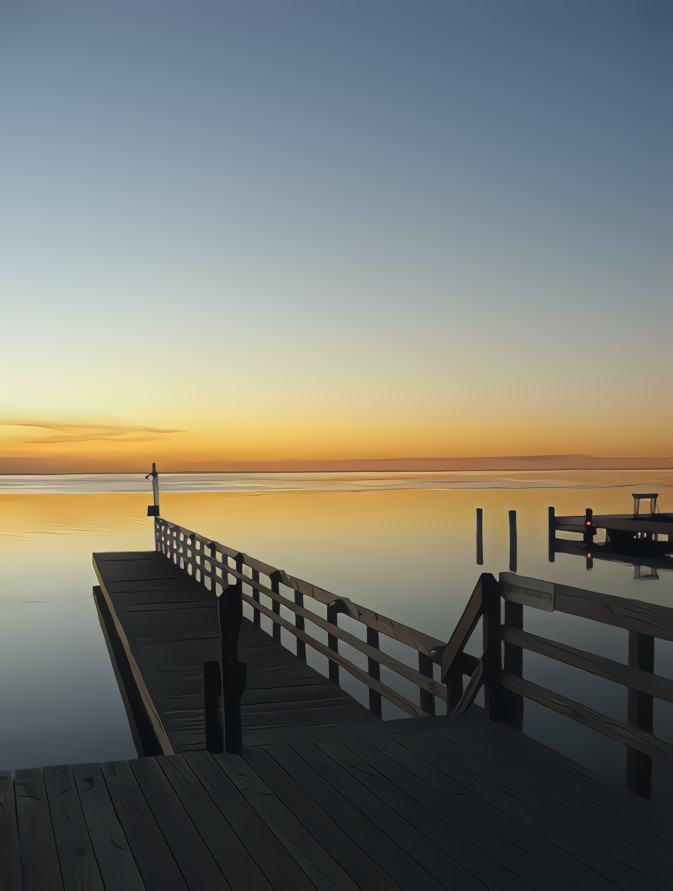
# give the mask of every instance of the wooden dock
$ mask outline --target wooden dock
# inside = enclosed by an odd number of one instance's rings
[[[203,662],[219,660],[221,647],[216,596],[155,551],[130,553],[93,554],[94,568],[101,584],[93,591],[111,656],[115,663],[139,754],[173,754],[206,749]],[[238,643],[240,659],[248,665],[246,686],[241,704],[242,729],[247,743],[256,739],[275,740],[286,730],[305,727],[332,727],[350,722],[356,725],[376,721],[373,715],[336,685],[304,663],[250,621],[243,618]]]
[[[240,756],[197,752],[110,763],[51,767],[0,774],[0,886],[5,891],[56,891],[72,889],[123,891],[139,889],[213,891],[221,889],[407,889],[419,886],[430,889],[581,889],[640,891],[672,888],[671,814],[625,792],[619,794],[590,773],[505,725],[486,721],[477,709],[455,721],[445,718],[413,719],[328,730],[310,729],[294,740],[243,746]]]
[[[100,586],[94,589],[99,616],[141,758],[129,761],[0,772],[0,887],[2,891],[66,889],[196,889],[410,888],[457,889],[622,889],[626,891],[673,888],[673,814],[657,780],[663,767],[673,765],[673,745],[654,735],[653,701],[673,702],[673,680],[655,673],[655,642],[673,639],[673,609],[504,573],[498,578],[482,573],[449,642],[444,642],[155,516],[155,552],[93,555]],[[534,701],[625,745],[627,785],[618,788],[521,733],[524,700]],[[523,651],[539,653],[628,688],[628,709],[623,722],[604,715],[523,676]],[[570,614],[628,630],[628,665],[524,631],[524,614],[528,608]],[[338,685],[343,670],[368,686],[369,710],[360,705]],[[307,646],[328,658],[328,679],[306,664]],[[381,721],[383,699],[409,714],[405,720]],[[482,627],[482,656],[467,655],[464,647],[477,627]],[[406,647],[407,658],[394,658],[381,647],[381,635]],[[281,646],[282,629],[294,640],[294,653]],[[394,675],[416,690],[402,695]],[[240,619],[244,603],[253,610],[253,620]],[[260,627],[262,615],[273,623],[270,635]],[[473,702],[483,689],[484,709]]]

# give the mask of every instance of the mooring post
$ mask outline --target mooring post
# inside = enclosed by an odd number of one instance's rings
[[[483,508],[476,508],[476,561],[477,565],[483,565],[484,560],[483,555]]]
[[[555,535],[556,529],[556,525],[555,510],[553,506],[549,506],[548,509],[548,562],[555,562],[555,545],[556,539]]]
[[[516,510],[509,510],[509,541],[510,545],[509,560],[509,570],[513,572],[517,572],[517,538],[516,515]]]
[[[585,512],[584,533],[583,532],[584,545],[588,548],[592,547],[593,538],[596,533],[596,528],[593,522],[593,512],[591,508],[586,508]]]

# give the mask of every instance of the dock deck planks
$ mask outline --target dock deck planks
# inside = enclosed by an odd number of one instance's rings
[[[411,719],[366,727],[306,731],[305,738],[244,747],[241,754],[214,756],[206,752],[25,772],[13,781],[19,803],[29,778],[37,801],[61,800],[39,831],[49,830],[59,855],[40,857],[40,888],[104,887],[113,891],[144,886],[149,889],[271,889],[398,888],[513,889],[617,889],[643,891],[672,888],[673,856],[669,842],[673,821],[665,809],[610,788],[590,772],[507,727],[485,722],[476,712],[457,719]],[[21,861],[37,855],[33,826],[18,810],[4,812],[3,832],[19,837],[11,855],[4,851],[3,876],[17,876]],[[73,858],[81,845],[83,864],[73,872]],[[7,800],[12,782],[1,787]]]
[[[205,750],[205,724],[203,694],[203,662],[220,659],[220,640],[215,596],[183,573],[162,555],[155,552],[94,554],[94,566],[102,587],[95,594],[110,653],[134,727],[134,737],[141,740],[140,753],[170,754]],[[248,678],[241,706],[243,733],[247,743],[268,742],[300,727],[332,727],[346,723],[365,724],[379,720],[340,688],[294,656],[249,620],[244,618],[239,638],[239,660],[248,664]]]

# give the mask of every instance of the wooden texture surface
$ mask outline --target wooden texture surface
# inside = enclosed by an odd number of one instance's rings
[[[151,753],[168,754],[206,749],[203,662],[219,659],[220,646],[216,597],[156,552],[120,554],[94,554],[94,563],[105,601],[113,620],[116,648],[109,646],[113,662],[119,663],[119,648],[134,667],[131,679],[138,684],[134,691],[126,690],[125,701],[134,701],[141,713],[134,718],[135,727],[150,725],[164,747]],[[363,723],[378,720],[346,693],[300,660],[245,618],[239,636],[239,660],[248,665],[248,678],[241,706],[244,741],[248,744],[280,737],[286,728],[302,726],[330,727],[346,722]]]
[[[606,786],[595,775],[507,727],[486,721],[474,709],[458,720],[424,718],[333,729],[304,729],[302,737],[244,748],[239,756],[199,752],[93,765],[51,767],[2,777],[2,801],[17,800],[2,810],[2,839],[15,839],[3,853],[2,888],[22,887],[16,881],[23,868],[27,887],[78,889],[220,889],[406,889],[552,889],[648,891],[671,888],[673,852],[670,842],[673,820],[668,809]]]

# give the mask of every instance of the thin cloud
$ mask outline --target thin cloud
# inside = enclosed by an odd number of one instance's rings
[[[15,437],[20,443],[41,445],[98,441],[125,442],[142,442],[155,441],[163,436],[183,432],[179,429],[119,424],[78,424],[8,418],[0,420],[0,428],[13,427],[27,428],[33,430],[55,431],[48,435],[41,436],[33,432],[27,435]]]

